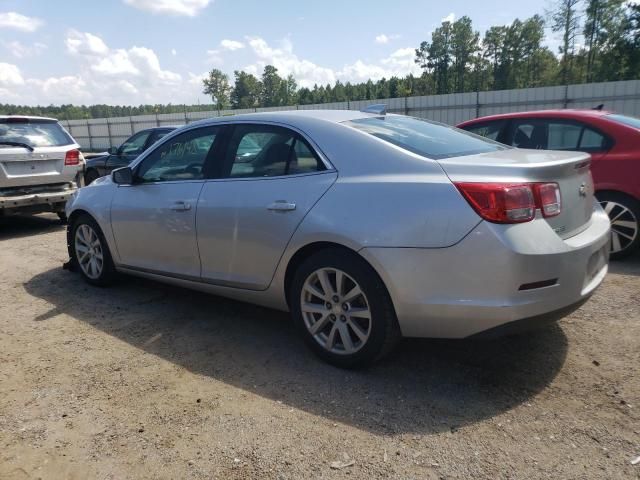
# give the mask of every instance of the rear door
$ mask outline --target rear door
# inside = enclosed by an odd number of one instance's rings
[[[0,120],[0,188],[5,188],[66,183],[75,181],[77,173],[82,167],[80,159],[76,157],[73,165],[65,165],[65,159],[67,151],[79,148],[70,135],[54,120],[13,117]],[[24,146],[2,144],[1,142],[20,144]]]
[[[198,199],[205,180],[205,164],[213,160],[220,127],[211,126],[189,130],[160,145],[136,166],[134,185],[119,185],[112,200],[111,215],[112,227],[121,264],[126,267],[149,272],[197,280],[200,276],[200,264],[196,234],[196,218]]]
[[[202,266],[202,276],[205,281],[217,284],[256,290],[266,289],[270,283],[283,252],[296,229],[306,214],[337,178],[337,172],[330,170],[308,142],[292,130],[276,126],[253,124],[236,124],[230,133],[224,162],[218,174],[219,179],[206,181],[201,194],[197,210],[198,241]]]

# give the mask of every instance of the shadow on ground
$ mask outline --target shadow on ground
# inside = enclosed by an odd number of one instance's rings
[[[627,275],[640,276],[640,251],[637,251],[632,255],[624,259],[618,261],[614,261],[610,262],[609,268],[609,272],[614,274]]]
[[[76,274],[55,269],[37,275],[25,284],[27,292],[52,304],[52,310],[34,320],[43,322],[63,312],[136,347],[195,372],[325,418],[377,433],[429,433],[448,430],[477,422],[513,408],[534,396],[550,383],[563,365],[567,349],[567,338],[558,326],[523,336],[491,341],[451,341],[405,340],[391,357],[367,370],[345,371],[328,366],[314,357],[297,337],[287,314],[199,293],[123,276],[116,286],[106,289],[90,287]]]
[[[56,231],[63,231],[66,227],[58,218],[55,214],[43,214],[45,215],[23,216],[14,215],[10,216],[0,216],[0,241],[16,238],[20,238],[49,233]]]

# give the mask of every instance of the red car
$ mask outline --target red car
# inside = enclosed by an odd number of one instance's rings
[[[524,112],[487,116],[461,123],[457,127],[468,131],[518,148],[581,151],[590,153],[592,157],[592,170],[597,198],[610,217],[612,226],[611,259],[619,259],[632,253],[640,244],[640,119],[599,110],[572,110],[568,109]]]

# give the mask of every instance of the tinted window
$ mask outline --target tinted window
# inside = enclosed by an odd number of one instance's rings
[[[588,150],[593,151],[604,150],[607,146],[607,140],[603,135],[588,128],[585,128],[580,142],[580,149]]]
[[[481,124],[471,125],[467,127],[463,127],[466,131],[488,138],[492,140],[497,140],[504,125],[505,125],[505,121],[497,121],[493,122]]]
[[[296,133],[285,128],[260,125],[236,125],[230,141],[228,152],[228,164],[230,168],[227,177],[236,178],[261,177],[268,177],[315,172],[324,169],[323,165],[304,140]]]
[[[357,129],[412,152],[426,157],[436,159],[490,152],[507,148],[492,141],[472,135],[466,132],[440,123],[409,117],[390,115],[381,117],[373,117],[354,120],[345,123]]]
[[[139,155],[144,151],[144,147],[148,138],[151,133],[150,131],[144,131],[146,132],[141,132],[133,136],[124,142],[120,148],[120,154],[127,155]]]
[[[13,142],[26,144],[32,147],[42,147],[63,146],[73,144],[73,140],[57,122],[51,121],[41,121],[26,119],[6,119],[0,121],[0,142]],[[0,144],[0,148],[5,147]]]
[[[143,161],[137,173],[138,179],[143,182],[156,182],[186,180],[196,180],[204,178],[204,164],[213,146],[219,127],[209,127],[186,132],[173,138],[156,149]]]
[[[583,128],[581,125],[566,123],[556,123],[550,122],[548,125],[548,140],[546,148],[552,150],[577,150]]]
[[[547,149],[547,134],[545,122],[538,120],[527,120],[525,121],[514,121],[508,141],[508,143],[518,148],[535,149]]]
[[[166,131],[154,131],[149,140],[149,145],[152,145],[165,136],[169,133],[171,133],[171,129]]]
[[[615,121],[635,128],[640,129],[640,118],[616,114],[608,114],[607,118]]]

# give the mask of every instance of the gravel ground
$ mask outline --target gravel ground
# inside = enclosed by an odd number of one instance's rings
[[[392,357],[366,371],[342,371],[319,362],[296,337],[286,314],[132,278],[122,278],[117,286],[105,290],[87,286],[78,275],[60,269],[66,258],[64,229],[52,216],[0,219],[0,479],[246,478],[447,478],[640,478],[640,465],[630,464],[640,453],[640,256],[614,265],[604,285],[586,305],[556,326],[536,333],[489,342],[406,340]]]

